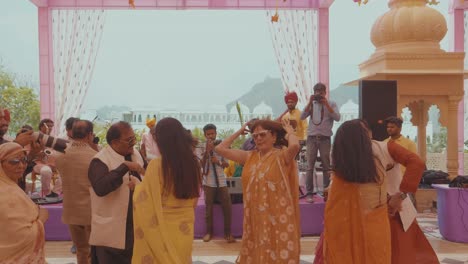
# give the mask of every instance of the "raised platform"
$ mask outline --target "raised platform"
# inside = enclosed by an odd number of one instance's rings
[[[322,232],[323,226],[325,203],[320,201],[312,204],[304,202],[306,201],[301,198],[300,203],[301,228],[303,236],[310,235],[318,235]],[[62,204],[57,204],[55,205],[48,205],[42,206],[49,210],[49,218],[45,225],[46,241],[66,241],[71,240],[67,225],[63,224],[61,220],[62,210]],[[204,200],[200,199],[197,207],[195,210],[195,231],[194,229],[195,238],[202,238],[206,231],[205,218],[205,207]],[[243,204],[232,204],[232,234],[236,237],[242,237],[243,213]],[[214,237],[223,237],[223,216],[221,207],[219,205],[215,205],[214,210]]]

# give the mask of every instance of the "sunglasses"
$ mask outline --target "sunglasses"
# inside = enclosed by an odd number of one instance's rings
[[[18,158],[14,159],[6,160],[10,165],[16,166],[20,164],[20,163],[27,164],[28,162],[28,161],[27,157],[21,157],[23,158]]]
[[[256,133],[252,133],[252,138],[253,136],[254,140],[260,138],[258,137],[263,138],[267,135],[268,132],[269,134],[270,130],[262,130],[264,131],[260,131]]]
[[[120,142],[126,143],[130,146],[135,144],[136,142],[136,137],[133,137],[125,140],[121,140],[119,139]]]

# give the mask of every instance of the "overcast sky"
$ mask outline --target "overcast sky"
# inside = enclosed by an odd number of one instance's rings
[[[213,104],[224,104],[246,92],[256,83],[261,81],[267,76],[279,78],[279,72],[274,55],[269,31],[265,11],[109,11],[107,15],[102,41],[96,64],[94,76],[85,104],[85,108],[98,108],[105,105],[123,105],[149,107],[156,105],[162,106],[195,105],[201,101]],[[369,33],[374,20],[388,9],[385,0],[370,0],[368,4],[360,7],[351,0],[336,0],[330,11],[330,87],[334,89],[341,84],[358,78],[358,64],[367,59],[374,49],[369,38]],[[38,86],[39,78],[37,15],[37,8],[27,0],[2,1],[0,3],[0,53],[1,63],[11,71]],[[434,7],[446,15],[448,8],[448,0]],[[448,49],[447,36],[442,43],[442,48]],[[111,92],[112,100],[107,97]]]

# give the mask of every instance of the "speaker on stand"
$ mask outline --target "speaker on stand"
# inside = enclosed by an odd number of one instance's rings
[[[385,119],[390,116],[397,116],[397,82],[392,80],[361,80],[359,84],[359,118],[366,120],[373,134],[373,139],[381,141],[387,138],[388,136],[384,122]]]

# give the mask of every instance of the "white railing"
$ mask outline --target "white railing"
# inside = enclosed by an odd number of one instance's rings
[[[446,162],[446,153],[427,153],[426,160],[427,169],[432,170],[438,170],[447,171]],[[464,153],[464,175],[468,175],[468,153]]]

